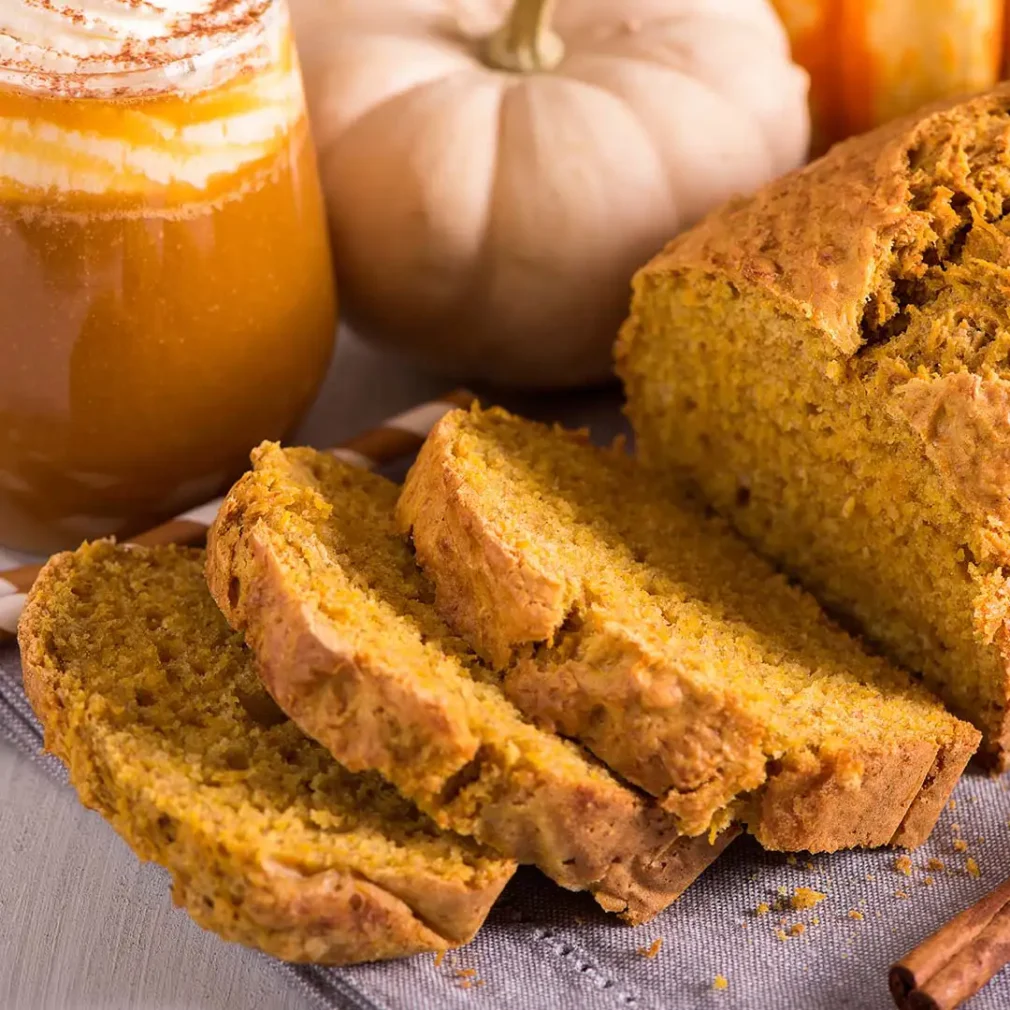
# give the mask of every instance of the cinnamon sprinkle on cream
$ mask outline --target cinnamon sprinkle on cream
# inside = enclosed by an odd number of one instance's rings
[[[57,96],[87,95],[98,79],[124,73],[145,74],[170,66],[192,66],[212,52],[224,52],[246,37],[255,49],[262,41],[251,36],[272,10],[270,0],[191,0],[183,5],[173,0],[73,0],[59,4],[48,0],[9,0],[0,6],[0,36],[5,42],[3,68],[21,74],[27,83]]]

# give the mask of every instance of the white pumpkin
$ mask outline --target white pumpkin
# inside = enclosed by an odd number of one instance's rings
[[[440,371],[524,387],[564,387],[601,381],[610,373],[610,347],[626,308],[631,274],[664,242],[735,192],[745,192],[802,162],[808,145],[807,76],[790,62],[785,34],[766,0],[559,0],[457,0],[291,0],[331,223],[344,314],[362,334],[396,346]]]

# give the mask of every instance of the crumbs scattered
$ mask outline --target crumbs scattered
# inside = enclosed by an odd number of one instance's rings
[[[956,799],[951,798],[948,803],[948,808],[952,811],[956,809],[957,803]]]
[[[457,987],[463,989],[467,989],[485,986],[484,980],[477,978],[477,971],[473,968],[460,968],[455,971],[455,976],[457,980]]]
[[[797,937],[803,934],[807,927],[802,923],[794,923],[787,931],[789,936],[793,937]]]
[[[766,902],[761,902],[756,906],[755,913],[756,915],[761,916],[767,914],[770,910],[770,905]]]
[[[945,870],[945,864],[940,858],[931,857],[927,862],[927,869],[936,872],[940,872]]]
[[[712,986],[713,989],[721,991],[728,989],[728,979],[720,974],[715,976]]]
[[[969,875],[978,879],[981,875],[980,867],[974,857],[968,856],[966,863],[966,869]]]
[[[793,909],[801,910],[813,908],[826,898],[826,894],[806,887],[798,887],[794,891],[790,899],[790,904]]]
[[[798,865],[798,861],[797,857],[793,854],[789,854],[786,859],[787,865],[794,866]]]
[[[931,886],[934,882],[934,878],[930,875],[926,875],[923,880],[923,884],[926,886]]]
[[[782,928],[776,928],[775,933],[776,937],[781,941],[786,941],[788,938],[785,932]]]
[[[968,847],[967,842],[962,839],[955,839],[953,843],[953,847],[955,851],[960,852],[965,852]]]
[[[656,937],[648,946],[638,948],[637,953],[647,959],[653,959],[657,957],[661,949],[663,942],[663,937]]]
[[[865,918],[864,914],[860,911],[855,909],[850,909],[848,912],[849,919],[850,918],[857,921],[861,921]]]
[[[909,894],[905,891],[899,889],[894,892],[894,896],[900,899],[909,899]]]
[[[951,831],[955,833],[959,833],[961,831],[961,827],[960,823],[952,823],[950,826]]]
[[[906,876],[912,876],[912,863],[910,858],[906,855],[901,855],[896,858],[894,862],[894,867],[896,871],[901,873]]]
[[[436,954],[434,960],[434,966],[437,968],[441,966],[445,957],[446,951],[444,950],[439,950]]]

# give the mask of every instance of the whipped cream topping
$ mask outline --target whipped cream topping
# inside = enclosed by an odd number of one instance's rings
[[[223,49],[256,31],[273,0],[5,0],[0,5],[0,69],[22,73],[46,82],[51,90],[59,83],[71,90],[86,85],[88,77],[158,70],[169,64],[220,54]]]
[[[137,96],[133,87],[101,93],[108,101],[90,101],[100,95],[88,93],[88,102],[75,110],[77,92],[59,92],[65,102],[39,101],[37,87],[15,92],[0,104],[0,198],[5,194],[142,194],[165,188],[206,189],[216,178],[274,154],[304,110],[303,85],[284,10],[275,7],[265,19],[254,20],[246,30],[258,33],[252,46],[242,49],[245,56],[217,86],[207,76],[219,69],[221,59],[234,56],[234,46],[205,50],[205,65],[170,60],[172,87],[147,88],[153,64],[138,70],[144,80]],[[107,17],[100,23],[121,27],[115,42],[108,42],[99,59],[97,46],[89,49],[103,75],[114,65],[122,76],[125,55],[132,52],[125,42],[128,10],[136,10],[129,37],[139,37],[146,25],[146,39],[169,39],[166,27],[152,12],[210,10],[216,13],[251,9],[243,0],[89,0],[92,9],[119,13],[119,21]],[[52,68],[74,46],[86,48],[83,29],[70,41],[53,38],[45,56]],[[12,6],[42,10],[44,0],[0,1],[0,19],[10,17]],[[58,19],[69,17],[63,7],[51,15]],[[188,38],[177,28],[173,39]],[[123,97],[142,97],[144,101],[123,101]]]

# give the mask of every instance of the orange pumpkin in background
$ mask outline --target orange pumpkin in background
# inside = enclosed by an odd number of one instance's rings
[[[835,141],[870,128],[935,99],[990,88],[1002,76],[1004,53],[1003,30],[1007,0],[772,0],[790,35],[794,58],[811,76],[811,106],[814,128],[814,154],[820,153]]]

